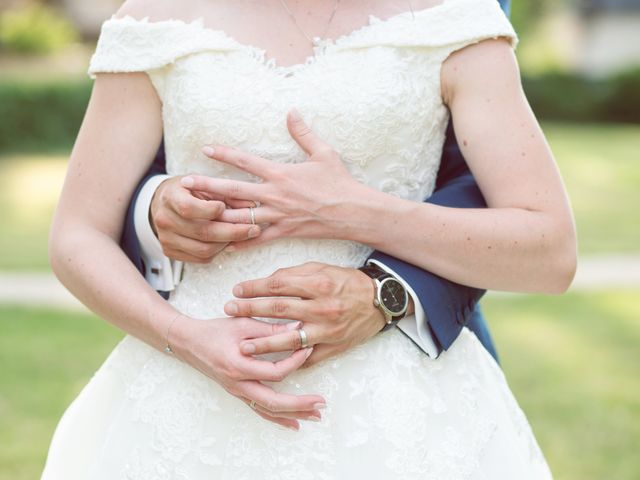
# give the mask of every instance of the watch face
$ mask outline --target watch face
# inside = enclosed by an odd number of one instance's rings
[[[399,315],[403,313],[406,307],[407,301],[407,293],[401,283],[392,278],[383,280],[380,291],[381,302],[386,309],[393,315]]]

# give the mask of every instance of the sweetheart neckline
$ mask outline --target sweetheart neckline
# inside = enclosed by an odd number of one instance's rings
[[[321,37],[319,45],[313,47],[313,53],[307,56],[303,61],[288,65],[280,65],[276,57],[267,57],[266,49],[236,40],[235,38],[224,30],[205,26],[203,17],[199,17],[191,21],[187,21],[180,19],[169,19],[154,21],[149,21],[149,16],[138,19],[128,15],[121,17],[112,16],[107,22],[127,21],[151,25],[175,24],[185,27],[192,27],[221,36],[237,48],[246,51],[264,66],[277,73],[281,73],[285,77],[289,77],[307,67],[313,64],[330,50],[340,46],[353,38],[377,27],[388,25],[403,19],[412,19],[443,10],[447,6],[456,2],[453,0],[443,0],[438,4],[421,10],[400,12],[385,19],[381,19],[373,14],[369,14],[367,23],[333,39]]]

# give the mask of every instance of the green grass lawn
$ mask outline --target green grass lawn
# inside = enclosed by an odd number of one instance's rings
[[[581,254],[605,253],[640,253],[640,218],[635,210],[640,200],[640,126],[606,125],[581,125],[546,123],[544,128],[556,155],[569,190],[577,220]],[[0,270],[31,269],[42,269],[47,267],[46,243],[50,219],[64,175],[66,156],[58,154],[49,156],[15,155],[0,157],[0,251],[12,253],[0,256]]]
[[[556,478],[560,480],[635,480],[640,470],[640,458],[637,454],[637,441],[640,437],[640,311],[640,290],[611,293],[570,294],[562,297],[500,296],[486,299],[485,305],[500,352],[503,366],[514,391],[531,422]],[[120,333],[92,315],[0,306],[0,469],[0,480],[22,480],[38,478],[53,430],[61,414],[121,337]]]

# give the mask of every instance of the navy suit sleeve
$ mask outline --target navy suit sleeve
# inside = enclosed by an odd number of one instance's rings
[[[136,234],[134,220],[134,211],[136,202],[141,189],[152,176],[166,173],[166,164],[164,146],[162,142],[151,166],[135,190],[128,208],[121,238],[120,245],[122,249],[140,272],[144,275],[144,267],[141,255],[139,242]]]
[[[418,297],[427,316],[430,327],[441,347],[446,350],[458,336],[461,330],[471,319],[476,305],[484,293],[482,290],[457,284],[384,253],[376,251],[369,257],[383,263],[400,275],[413,289]],[[484,208],[486,204],[456,142],[451,124],[449,124],[443,153],[441,166],[436,183],[436,190],[426,202],[448,207],[465,208]]]

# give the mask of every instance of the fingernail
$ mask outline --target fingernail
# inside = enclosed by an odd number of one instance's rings
[[[256,349],[255,345],[251,343],[246,343],[241,346],[241,351],[246,354],[251,354],[255,353]]]
[[[286,426],[287,429],[292,430],[297,432],[298,430],[298,428],[293,426]]]
[[[257,237],[260,233],[260,228],[257,226],[253,226],[249,229],[248,234],[248,238],[253,238]]]
[[[291,331],[299,329],[301,325],[301,322],[299,321],[294,321],[296,322],[291,322],[286,324],[286,329]]]
[[[236,251],[236,247],[233,245],[227,245],[229,246],[225,247],[225,251],[229,252],[233,252]]]
[[[305,358],[309,358],[313,351],[313,347],[308,347],[306,350],[305,354]]]
[[[314,404],[313,408],[317,410],[325,409],[326,408],[326,404],[324,403],[318,403]]]
[[[229,314],[234,315],[238,313],[238,305],[235,303],[228,303],[226,306],[226,310]]]
[[[233,294],[237,297],[238,297],[243,295],[243,290],[242,286],[238,285],[237,285],[233,287]]]
[[[183,177],[181,180],[181,185],[187,188],[192,188],[194,185],[194,179],[191,177]]]
[[[202,151],[205,155],[210,157],[214,155],[215,151],[216,150],[212,147],[210,146],[207,146],[203,147]]]
[[[290,110],[290,115],[291,119],[295,121],[299,121],[302,120],[301,114],[299,112],[296,108],[294,108]]]
[[[309,418],[308,416],[308,420],[314,422],[319,422],[321,421],[321,417],[314,416],[310,416]]]

